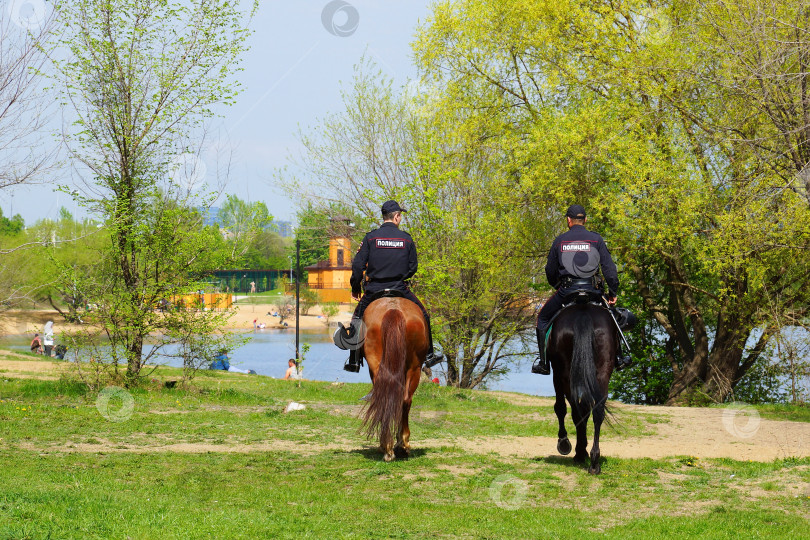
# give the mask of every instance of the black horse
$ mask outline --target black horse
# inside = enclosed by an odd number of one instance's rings
[[[547,351],[553,370],[553,380],[556,396],[554,409],[559,422],[557,451],[563,455],[569,454],[572,448],[563,422],[567,411],[565,399],[571,404],[572,418],[576,426],[577,440],[574,463],[585,463],[587,456],[587,422],[592,412],[594,425],[594,440],[590,455],[589,474],[601,473],[599,442],[600,429],[606,414],[606,403],[609,381],[619,349],[619,336],[616,324],[607,308],[593,303],[571,304],[564,308],[555,319],[548,343]]]

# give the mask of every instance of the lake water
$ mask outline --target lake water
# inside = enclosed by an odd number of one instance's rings
[[[239,368],[255,370],[259,374],[282,379],[287,368],[288,359],[295,357],[295,330],[273,330],[267,329],[245,334],[251,337],[251,342],[229,354],[232,365]],[[368,371],[365,367],[358,373],[350,373],[343,370],[343,365],[348,356],[348,351],[340,350],[333,344],[330,333],[314,330],[310,331],[302,330],[300,334],[300,344],[309,343],[311,347],[305,358],[303,376],[307,379],[325,381],[358,382],[370,382]],[[541,396],[554,396],[552,377],[530,374],[531,361],[527,359],[518,364],[512,366],[512,371],[498,380],[489,383],[488,388],[492,390],[517,392]],[[24,336],[6,336],[0,339],[0,346],[27,351],[31,338]],[[432,369],[435,375],[445,382],[441,372],[441,365]],[[167,362],[167,365],[182,365],[175,360]]]

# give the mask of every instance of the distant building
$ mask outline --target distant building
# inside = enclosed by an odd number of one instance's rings
[[[308,287],[317,291],[321,302],[336,302],[347,303],[351,301],[351,288],[350,283],[352,259],[352,242],[349,236],[349,226],[335,227],[336,230],[346,231],[333,233],[329,242],[329,259],[304,268],[308,273]],[[348,219],[342,218],[335,218],[331,221],[345,221],[348,225]]]

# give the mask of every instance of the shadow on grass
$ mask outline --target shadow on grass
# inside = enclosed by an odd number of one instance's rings
[[[544,463],[551,465],[565,466],[566,467],[587,470],[591,461],[587,459],[583,462],[574,462],[573,457],[567,456],[546,456],[540,457],[532,458],[531,462]],[[600,460],[600,465],[604,466],[607,458],[603,457]]]
[[[368,460],[382,462],[383,460],[383,453],[377,448],[366,447],[366,448],[350,450],[349,454],[359,454]],[[395,461],[399,461],[422,457],[428,454],[428,450],[421,448],[412,448],[410,455],[406,458],[395,458]]]

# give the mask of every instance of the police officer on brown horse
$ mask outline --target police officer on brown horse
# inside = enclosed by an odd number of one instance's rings
[[[537,321],[538,358],[532,367],[532,372],[546,375],[550,374],[550,366],[545,354],[545,338],[549,324],[562,307],[567,297],[580,291],[585,291],[592,294],[594,298],[601,298],[604,291],[597,287],[595,279],[600,267],[608,288],[607,302],[611,306],[616,304],[619,282],[616,267],[601,235],[585,229],[586,217],[585,209],[579,205],[573,205],[565,212],[569,230],[555,239],[550,250],[545,271],[549,283],[557,290],[541,309]],[[629,361],[629,357],[622,357],[618,368],[622,368]]]
[[[408,233],[399,229],[404,209],[395,201],[387,201],[382,206],[381,210],[384,223],[379,228],[366,234],[352,263],[352,275],[350,281],[352,289],[352,297],[359,302],[353,315],[351,333],[357,332],[360,320],[365,310],[381,291],[388,290],[413,302],[422,310],[428,329],[429,347],[426,362],[430,364],[441,361],[441,354],[434,353],[429,314],[410,288],[408,280],[414,276],[418,268],[417,250],[412,238]],[[358,372],[362,361],[357,356],[356,349],[352,348],[344,369],[351,372]],[[361,298],[361,284],[364,293]]]

